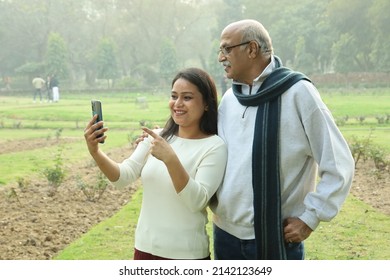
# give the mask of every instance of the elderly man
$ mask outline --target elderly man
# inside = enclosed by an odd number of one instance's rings
[[[283,66],[281,60],[273,54],[273,46],[269,34],[262,24],[254,20],[243,20],[229,24],[222,32],[220,42],[219,62],[223,65],[227,77],[233,80],[232,88],[228,89],[221,100],[219,108],[218,133],[226,142],[228,149],[228,160],[225,178],[211,206],[214,216],[214,259],[304,259],[303,241],[315,230],[321,221],[329,221],[337,215],[350,190],[354,172],[354,162],[347,144],[337,127],[330,112],[321,99],[319,93],[308,77]]]

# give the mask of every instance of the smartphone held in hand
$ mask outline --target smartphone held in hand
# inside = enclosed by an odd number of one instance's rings
[[[96,115],[97,114],[98,116],[95,122],[95,123],[99,122],[103,120],[102,109],[101,101],[97,100],[91,100],[92,112],[92,116]],[[97,136],[99,137],[98,138],[103,136],[105,134],[101,134]],[[104,143],[104,140],[103,140],[98,143]],[[103,126],[99,128],[99,131],[102,127],[103,128]]]

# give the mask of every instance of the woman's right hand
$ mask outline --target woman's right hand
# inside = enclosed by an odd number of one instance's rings
[[[99,148],[99,142],[106,139],[106,137],[107,137],[105,133],[108,129],[109,128],[103,127],[102,129],[98,129],[103,126],[104,122],[102,121],[95,123],[96,120],[98,115],[94,115],[87,125],[84,131],[84,137],[90,153],[92,155],[98,152]],[[104,135],[101,137],[97,137],[102,134]]]

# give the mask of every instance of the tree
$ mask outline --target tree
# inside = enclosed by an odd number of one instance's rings
[[[39,8],[31,9],[31,3],[26,0],[18,1],[0,1],[0,74],[13,75],[16,69],[21,70],[17,73],[25,74],[28,69],[33,70],[40,70],[42,61],[43,63],[46,44],[45,32],[40,27],[40,16],[41,11]],[[27,84],[30,86],[30,82]]]
[[[173,77],[175,73],[178,69],[177,68],[177,59],[176,50],[174,45],[170,39],[166,38],[162,41],[160,57],[160,71],[162,78],[166,81],[170,81]]]
[[[343,72],[390,71],[390,33],[389,0],[278,0],[264,0],[260,1],[248,0],[109,0],[0,0],[0,76],[11,76],[13,88],[30,85],[30,80],[26,85],[25,74],[44,71],[45,65],[51,71],[60,71],[61,76],[66,75],[71,83],[76,78],[81,87],[86,80],[88,85],[93,85],[97,76],[96,46],[100,46],[101,38],[109,38],[114,46],[116,62],[116,79],[130,80],[154,86],[158,84],[159,70],[167,71],[160,74],[173,77],[166,67],[178,68],[191,66],[209,69],[216,78],[222,73],[215,56],[218,47],[213,40],[219,40],[222,29],[231,22],[245,18],[257,19],[267,28],[273,41],[275,52],[282,60],[284,64],[300,71],[311,73],[322,73],[334,70]],[[54,52],[48,44],[54,45],[53,39],[59,44]],[[56,33],[57,38],[48,38]],[[101,77],[109,74],[100,72]],[[169,48],[166,39],[171,42]],[[173,56],[167,61],[169,55]]]
[[[358,70],[355,61],[354,56],[350,54],[356,51],[356,42],[354,38],[351,34],[345,33],[340,36],[340,38],[333,46],[331,51],[334,57],[334,67],[335,71],[341,73],[345,73]]]
[[[326,17],[326,8],[329,0],[298,0],[294,1],[284,0],[277,1],[271,0],[263,0],[260,6],[258,2],[250,0],[244,0],[246,18],[258,19],[265,27],[269,32],[272,39],[275,54],[281,58],[284,64],[299,71],[310,73],[327,71],[331,62],[329,51],[332,44],[332,39],[329,34],[330,29]]]
[[[368,11],[372,1],[360,0],[346,0],[342,1],[336,0],[332,0],[328,7],[329,22],[333,30],[338,30],[334,39],[334,45],[332,53],[335,58],[336,56],[335,64],[336,62],[335,70],[343,68],[343,72],[354,72],[359,71],[364,72],[369,71],[374,67],[370,59],[370,54],[373,46],[374,38],[374,34],[370,23]],[[335,52],[339,50],[339,54]]]
[[[207,70],[210,75],[212,76],[217,86],[221,88],[221,94],[224,94],[226,89],[227,83],[227,79],[225,76],[224,70],[222,66],[218,61],[219,40],[215,39],[212,43],[212,50],[209,57]]]
[[[316,61],[312,54],[306,49],[308,49],[304,36],[299,36],[295,46],[294,68],[298,69],[303,72],[310,74],[315,68],[316,64]]]
[[[47,50],[46,59],[47,71],[52,74],[56,74],[56,76],[63,78],[67,78],[69,74],[68,61],[68,54],[66,44],[64,40],[60,34],[56,33],[49,34]]]
[[[97,73],[97,77],[101,79],[106,79],[108,88],[110,87],[110,80],[115,80],[118,75],[115,46],[114,42],[111,39],[103,38],[100,43],[97,50],[96,61]]]
[[[371,23],[373,27],[372,31],[375,37],[371,53],[370,54],[370,58],[374,65],[374,68],[378,71],[390,72],[390,55],[389,51],[390,47],[390,33],[389,29],[390,23],[390,17],[388,16],[390,9],[390,2],[387,0],[375,0],[369,11],[369,18],[371,19]]]

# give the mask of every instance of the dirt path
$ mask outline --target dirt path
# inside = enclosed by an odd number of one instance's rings
[[[61,144],[66,143],[70,143],[80,141],[80,137],[65,137],[67,138],[61,137],[63,138],[57,139],[54,138],[50,139],[42,140],[41,138],[25,140],[13,141],[15,140],[9,140],[1,143],[0,148],[0,155],[2,154],[11,153],[16,151],[20,152],[21,151],[25,151],[29,150],[42,148]]]

